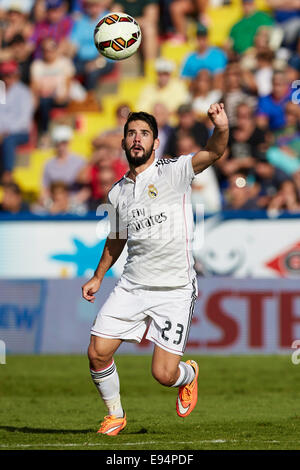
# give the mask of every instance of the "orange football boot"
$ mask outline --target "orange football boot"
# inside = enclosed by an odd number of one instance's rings
[[[179,387],[177,400],[176,405],[177,414],[181,417],[185,417],[189,415],[195,407],[197,402],[198,394],[198,382],[197,384],[199,369],[198,365],[194,360],[189,360],[185,362],[192,366],[195,371],[195,376],[193,380],[188,384]]]
[[[111,435],[109,436],[114,436],[124,429],[127,423],[126,418],[126,413],[124,413],[124,417],[122,418],[117,418],[117,417],[113,415],[105,416],[103,421],[97,433]]]

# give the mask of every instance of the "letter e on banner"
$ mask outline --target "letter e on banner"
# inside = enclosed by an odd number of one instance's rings
[[[292,353],[292,357],[291,359],[293,364],[297,365],[300,364],[300,340],[294,340],[291,346],[292,349],[296,349],[297,350]]]

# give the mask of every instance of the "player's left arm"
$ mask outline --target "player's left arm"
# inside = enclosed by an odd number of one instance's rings
[[[208,111],[208,115],[215,127],[212,135],[208,141],[206,147],[195,154],[192,158],[192,165],[195,175],[203,171],[221,157],[224,153],[228,144],[229,130],[228,120],[223,103],[217,103],[211,105]]]

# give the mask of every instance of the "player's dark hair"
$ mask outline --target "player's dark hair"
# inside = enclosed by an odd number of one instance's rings
[[[158,139],[158,129],[157,122],[154,116],[146,112],[131,112],[129,115],[124,127],[124,137],[126,137],[129,123],[133,121],[138,121],[138,120],[146,122],[149,126],[152,131],[154,139]]]

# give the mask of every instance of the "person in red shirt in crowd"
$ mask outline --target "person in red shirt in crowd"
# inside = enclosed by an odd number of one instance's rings
[[[89,204],[89,210],[93,211],[96,210],[99,204],[106,202],[107,195],[113,184],[123,177],[128,170],[128,165],[124,160],[120,159],[117,150],[107,145],[103,145],[95,150],[91,161],[80,173],[78,182],[90,188],[91,194]]]
[[[42,53],[41,48],[42,41],[46,38],[53,38],[58,44],[59,52],[66,55],[69,45],[67,41],[72,29],[73,23],[71,16],[67,15],[68,7],[67,2],[63,0],[46,0],[46,15],[44,20],[36,24],[33,34],[30,39],[34,52],[35,58],[40,58]]]

